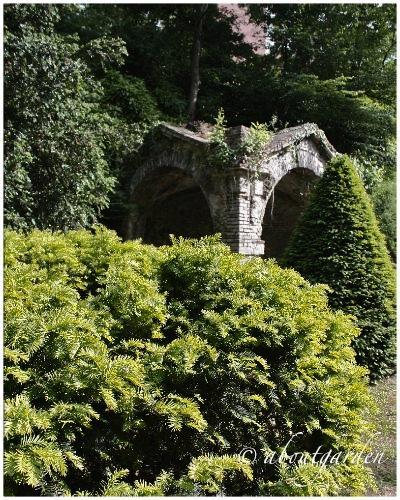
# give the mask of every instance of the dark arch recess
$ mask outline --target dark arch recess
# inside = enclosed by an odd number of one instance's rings
[[[168,168],[164,167],[153,172],[143,180],[136,190],[135,199],[142,215],[141,234],[144,242],[161,245],[170,243],[170,235],[198,238],[213,233],[213,225],[207,201],[200,187],[191,176],[176,168]]]
[[[262,232],[262,238],[265,242],[265,249],[264,258],[270,258],[272,257],[278,260],[283,254],[289,242],[290,238],[299,218],[307,205],[312,188],[318,177],[311,171],[307,169],[296,168],[292,170],[281,179],[275,187],[268,201],[264,216]]]

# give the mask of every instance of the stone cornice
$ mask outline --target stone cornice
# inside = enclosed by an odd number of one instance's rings
[[[336,150],[330,143],[326,137],[325,133],[314,123],[307,123],[280,130],[274,134],[266,146],[264,151],[265,159],[278,153],[298,143],[307,138],[313,141],[323,156],[328,160],[337,154]],[[210,144],[210,140],[203,137],[185,128],[165,123],[161,123],[157,128],[159,132],[168,137],[188,142],[194,145],[205,146]],[[247,135],[249,129],[243,126],[228,128],[228,140],[239,142]]]

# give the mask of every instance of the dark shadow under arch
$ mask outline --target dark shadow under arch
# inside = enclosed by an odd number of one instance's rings
[[[140,226],[140,235],[145,243],[151,243],[157,245],[170,244],[170,235],[198,238],[206,235],[213,234],[213,224],[208,204],[201,188],[191,176],[176,168],[167,168],[163,167],[153,172],[143,180],[136,190],[135,199],[142,215]]]
[[[264,216],[262,232],[262,238],[265,242],[265,250],[264,257],[279,259],[283,254],[300,217],[307,205],[311,191],[318,178],[311,170],[298,168],[292,170],[281,179],[275,187],[268,201]]]
[[[146,222],[143,241],[147,243],[152,243],[156,245],[161,245],[170,243],[170,235],[198,238],[213,233],[213,227],[210,212],[208,208],[206,200],[202,192],[198,187],[181,191],[174,194],[155,203],[151,212],[148,216]]]

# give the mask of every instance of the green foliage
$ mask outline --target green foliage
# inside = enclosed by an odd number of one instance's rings
[[[260,123],[256,122],[251,124],[248,134],[241,146],[241,152],[243,155],[245,164],[256,169],[261,159],[263,158],[263,152],[266,145],[271,138],[272,134],[268,129],[268,125],[264,123]]]
[[[68,32],[78,32],[83,39],[89,40],[102,34],[122,37],[125,42],[129,54],[124,65],[124,74],[144,79],[162,112],[179,121],[184,120],[187,108],[188,86],[190,79],[190,55],[193,38],[193,27],[197,14],[195,5],[155,4],[151,6],[138,4],[132,5],[113,4],[115,5],[89,5],[70,18],[68,25]],[[234,78],[237,71],[237,58],[251,55],[250,45],[242,43],[244,38],[231,30],[235,20],[229,19],[221,13],[216,4],[210,4],[205,15],[202,40],[201,75],[201,94],[205,96],[199,107],[210,119],[221,104],[219,96],[224,84]]]
[[[385,235],[388,248],[391,255],[392,259],[396,260],[396,178],[391,176],[384,179],[372,192],[372,199],[374,204],[374,208],[382,231]]]
[[[107,71],[101,81],[104,92],[102,100],[102,105],[107,114],[107,125],[104,130],[103,139],[106,145],[106,158],[112,172],[117,180],[107,210],[103,211],[101,220],[110,227],[117,228],[129,209],[129,184],[136,162],[136,154],[146,135],[162,118],[153,97],[146,87],[144,80],[127,76],[114,69]]]
[[[106,75],[103,81],[103,85],[105,90],[105,97],[106,103],[117,106],[118,111],[129,121],[134,122],[153,123],[159,119],[160,115],[156,103],[154,99],[147,89],[142,79],[122,75],[122,74],[115,70],[109,70]]]
[[[294,74],[302,73],[313,74],[324,80],[328,80],[342,75],[353,78],[352,88],[365,91],[369,97],[391,105],[395,104],[395,81],[396,35],[396,10],[393,4],[310,4],[270,4],[262,6],[270,41],[270,60],[278,59],[282,72]]]
[[[235,146],[231,146],[227,141],[227,127],[224,112],[221,107],[218,112],[212,132],[210,136],[211,148],[211,153],[208,161],[221,168],[231,165],[239,161],[241,161],[250,167],[257,168],[258,164],[262,157],[263,150],[270,139],[272,134],[268,129],[267,124],[262,123],[252,123],[244,140],[239,144]]]
[[[382,163],[388,144],[395,133],[395,117],[391,107],[367,96],[362,91],[351,89],[350,85],[351,79],[340,77],[327,80],[323,80],[314,75],[302,74],[283,77],[279,82],[280,88],[279,92],[284,100],[284,106],[280,113],[281,120],[291,123],[315,122],[322,128],[338,151],[346,153],[360,153],[367,158],[373,156]]]
[[[214,127],[210,136],[210,140],[212,147],[212,160],[218,167],[222,167],[232,162],[234,153],[226,141],[227,124],[225,117],[224,110],[220,107],[216,118]]]
[[[366,370],[356,365],[350,344],[358,332],[347,315],[329,310],[324,286],[310,285],[295,271],[281,269],[275,262],[245,258],[233,253],[213,236],[198,241],[175,239],[172,246],[157,249],[134,241],[121,243],[114,233],[99,227],[94,231],[71,231],[66,234],[35,230],[26,235],[6,230],[5,251],[5,474],[7,495],[59,494],[140,496],[151,495],[260,495],[268,491],[292,494],[294,485],[285,479],[293,476],[304,482],[301,494],[360,493],[369,482],[364,468],[327,466],[323,474],[329,479],[321,489],[308,479],[313,470],[297,470],[293,464],[283,471],[263,461],[268,449],[281,454],[290,438],[296,435],[285,452],[313,452],[320,446],[338,451],[362,450],[370,429],[363,416],[363,409],[371,404],[365,380]],[[257,449],[260,458],[253,463],[239,455],[244,446]]]
[[[223,493],[222,487],[225,474],[235,471],[242,473],[246,479],[251,481],[253,478],[252,468],[248,460],[237,456],[232,456],[226,455],[217,457],[208,455],[193,459],[189,467],[188,477],[195,483],[201,484],[205,494],[214,494]]]
[[[366,484],[373,490],[375,490],[375,486],[371,471],[356,463],[334,465],[328,468],[312,463],[303,463],[291,469],[285,464],[279,465],[281,480],[274,484],[267,482],[264,486],[263,494],[271,496],[336,496],[341,494],[351,495],[352,493],[362,494]],[[347,478],[350,472],[354,482],[350,483]],[[338,487],[342,484],[342,490]]]
[[[90,225],[108,202],[108,196],[114,184],[114,179],[108,170],[100,131],[103,119],[98,103],[99,88],[79,54],[79,41],[76,37],[59,35],[55,30],[55,25],[60,18],[60,9],[52,5],[46,17],[47,5],[7,5],[5,13],[5,221],[7,225],[18,228],[40,227],[64,228]],[[118,47],[115,52],[109,51],[109,58],[119,58],[122,48]],[[43,22],[38,21],[43,14]]]
[[[351,159],[358,174],[362,180],[365,188],[368,193],[372,192],[382,183],[385,173],[385,167],[379,162],[370,157],[364,158],[366,157],[356,155],[352,155]]]
[[[349,158],[345,156],[338,156],[329,163],[323,176],[312,194],[310,203],[296,229],[284,259],[285,265],[292,266],[313,283],[327,283],[331,289],[329,296],[330,303],[333,308],[342,310],[356,317],[362,334],[354,343],[359,361],[369,368],[371,378],[376,379],[393,372],[395,360],[395,314],[394,310],[395,292],[394,271],[369,198],[355,169]]]
[[[388,145],[374,152],[367,153],[360,151],[355,153],[351,158],[362,180],[365,187],[373,202],[374,208],[381,230],[385,236],[388,249],[393,260],[396,261],[396,157],[395,139],[388,142]]]
[[[60,29],[63,18],[75,11],[75,6],[9,5],[5,10],[5,224],[11,227],[25,230],[33,227],[59,229],[90,226],[110,204],[111,196],[113,207],[126,198],[118,187],[125,182],[126,169],[146,133],[159,117],[155,102],[140,79],[122,76],[114,67],[121,65],[127,54],[124,42],[120,38],[101,36],[84,42],[75,34],[65,34]]]

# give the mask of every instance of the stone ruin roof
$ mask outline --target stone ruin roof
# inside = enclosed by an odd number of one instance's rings
[[[305,123],[300,125],[283,129],[275,133],[265,147],[265,157],[271,156],[298,143],[307,138],[314,142],[321,154],[328,160],[338,153],[328,140],[324,132],[314,123]],[[188,142],[202,146],[206,146],[210,144],[210,140],[200,135],[185,128],[165,123],[161,123],[158,127],[159,131],[165,136]],[[237,144],[244,140],[250,129],[244,126],[236,126],[228,129],[227,134],[227,141],[231,144]]]
[[[300,125],[284,129],[281,130],[274,134],[271,140],[267,145],[265,150],[266,154],[271,154],[295,144],[304,139],[307,138],[311,139],[322,153],[329,159],[337,153],[326,137],[325,133],[314,123],[306,123]]]

